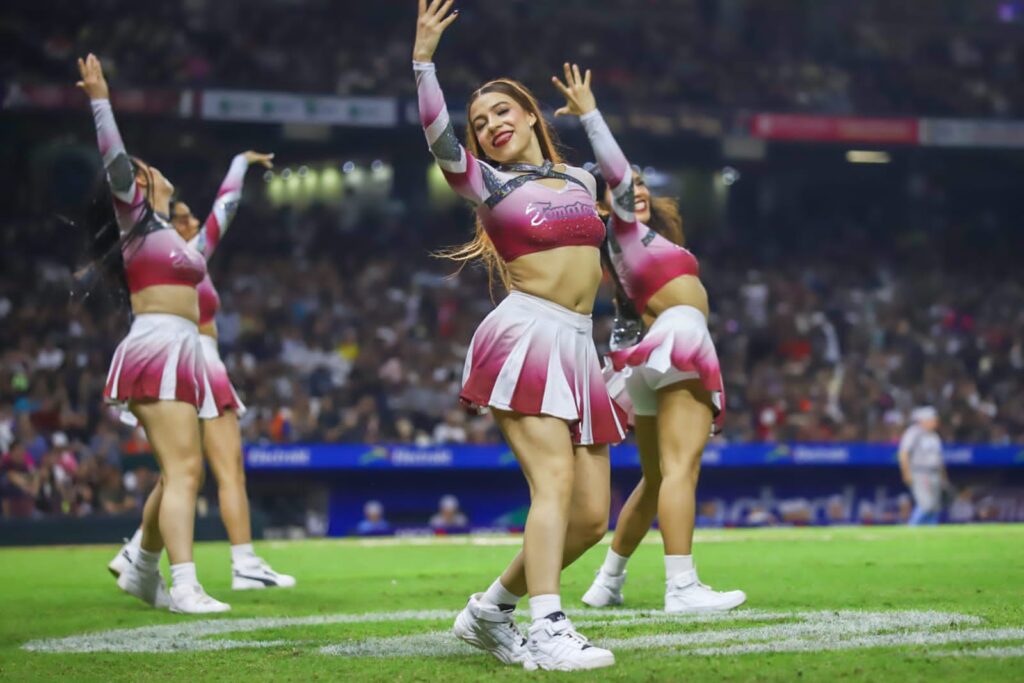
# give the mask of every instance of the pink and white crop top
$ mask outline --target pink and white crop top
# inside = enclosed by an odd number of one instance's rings
[[[235,156],[219,189],[212,209],[199,231],[188,243],[208,261],[232,223],[241,199],[244,177],[249,165],[244,153]],[[203,325],[213,321],[220,307],[220,298],[208,273],[197,286],[200,313],[199,324]]]
[[[523,164],[498,169],[468,152],[456,137],[432,63],[414,62],[420,115],[430,149],[452,189],[473,204],[488,235],[502,259],[510,262],[523,255],[566,246],[591,246],[599,248],[605,238],[605,228],[596,210],[594,193],[596,183],[588,171],[567,165],[563,172],[555,171],[550,161],[539,168]],[[556,178],[566,181],[562,189],[553,189],[537,181],[543,178]]]
[[[122,250],[129,290],[133,294],[153,285],[181,285],[193,287],[199,284],[206,274],[206,263],[202,256],[185,242],[167,221],[153,212],[138,239],[123,243]],[[107,177],[113,196],[115,213],[122,236],[127,233],[142,219],[146,212],[146,200],[142,189],[136,184],[134,168],[126,152],[112,112],[109,100],[91,100],[99,145]]]
[[[633,171],[611,133],[599,110],[594,110],[580,117],[592,146],[598,164],[612,194],[612,212],[609,220],[611,228],[608,235],[610,259],[623,289],[640,313],[644,311],[650,298],[672,279],[686,275],[699,276],[699,265],[695,256],[688,250],[672,242],[647,226],[637,221],[635,214]]]

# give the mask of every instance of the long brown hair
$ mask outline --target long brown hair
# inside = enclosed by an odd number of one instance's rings
[[[685,246],[685,234],[683,228],[683,220],[679,210],[679,203],[675,198],[650,195],[650,204],[651,213],[650,227],[663,236],[678,245]]]
[[[537,122],[534,127],[543,157],[557,164],[563,161],[557,145],[555,134],[543,116],[536,98],[525,85],[512,79],[500,78],[486,83],[472,94],[467,104],[467,125],[465,145],[469,153],[480,159],[489,161],[483,152],[469,114],[472,104],[483,94],[496,93],[507,95],[529,113],[534,115]],[[488,236],[480,219],[476,216],[474,238],[469,242],[437,252],[437,256],[461,262],[459,270],[472,260],[479,259],[484,263],[488,273],[489,285],[493,290],[496,275],[506,290],[510,289],[510,277],[507,264],[500,256]]]

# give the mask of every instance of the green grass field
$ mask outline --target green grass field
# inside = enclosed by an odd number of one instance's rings
[[[563,599],[580,631],[616,652],[616,667],[579,674],[531,673],[505,666],[447,635],[447,628],[470,592],[484,589],[513,554],[518,539],[501,537],[408,540],[264,542],[257,548],[275,567],[299,577],[296,590],[230,593],[228,546],[208,543],[196,549],[200,578],[211,594],[232,603],[233,611],[224,619],[185,617],[155,611],[119,592],[104,566],[116,547],[71,547],[0,550],[0,679],[88,681],[141,680],[506,681],[531,677],[650,681],[705,680],[1024,681],[1024,526],[972,526],[919,529],[877,528],[744,530],[698,533],[697,556],[702,578],[716,587],[745,589],[750,599],[742,609],[718,618],[668,618],[660,612],[663,575],[659,537],[653,533],[631,563],[624,608],[610,612],[576,609],[608,545],[600,545],[564,573]]]

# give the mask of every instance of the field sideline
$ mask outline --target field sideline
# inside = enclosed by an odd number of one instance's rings
[[[913,529],[885,527],[714,531],[698,533],[697,557],[702,579],[718,588],[743,588],[749,595],[747,606],[723,618],[667,618],[659,612],[664,584],[660,544],[646,543],[630,564],[625,608],[611,612],[584,611],[579,601],[608,545],[596,547],[564,574],[563,599],[583,633],[616,651],[617,666],[598,672],[553,675],[581,680],[707,680],[1024,681],[1024,524]],[[541,674],[508,667],[454,640],[445,632],[470,591],[484,589],[515,551],[518,537],[455,537],[436,539],[326,540],[259,543],[257,548],[275,567],[299,579],[296,590],[231,593],[227,544],[202,544],[196,549],[200,578],[213,596],[231,602],[234,610],[224,619],[187,618],[153,610],[118,591],[105,566],[116,546],[0,549],[0,680],[126,681],[131,680],[378,680],[403,681],[520,680]]]

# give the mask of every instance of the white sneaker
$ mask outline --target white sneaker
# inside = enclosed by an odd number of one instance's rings
[[[131,544],[130,539],[124,539],[124,544],[120,549],[117,554],[108,564],[108,569],[112,575],[116,578],[120,577],[128,568],[134,564],[135,551],[135,547]]]
[[[546,670],[569,671],[595,669],[615,665],[615,658],[612,652],[589,644],[588,639],[577,632],[564,614],[556,612],[554,620],[547,618],[534,621],[530,628],[527,646],[530,657],[524,664],[524,668],[531,670],[538,668]]]
[[[164,578],[159,572],[147,573],[140,572],[135,564],[128,564],[127,568],[118,576],[117,584],[120,589],[129,594],[158,609],[165,609],[172,605]]]
[[[208,595],[200,585],[196,584],[173,585],[169,592],[170,603],[169,607],[171,612],[186,614],[199,614],[225,612],[231,610],[230,605],[219,601]]]
[[[746,596],[744,592],[739,590],[723,592],[713,590],[708,586],[700,582],[697,576],[696,570],[689,570],[679,574],[667,581],[665,599],[665,611],[669,613],[689,614],[724,611],[735,608],[745,602]]]
[[[622,590],[626,577],[626,572],[619,576],[612,576],[599,569],[591,586],[582,597],[582,602],[591,607],[598,608],[622,605],[624,601]]]
[[[526,647],[526,639],[516,624],[512,610],[504,611],[495,606],[480,602],[483,593],[471,595],[466,606],[457,616],[452,629],[456,637],[479,649],[489,652],[506,665],[524,663],[530,658]]]
[[[256,557],[250,563],[233,565],[232,574],[232,590],[243,590],[262,589],[274,587],[288,588],[296,586],[296,579],[291,576],[277,573],[262,558]]]

